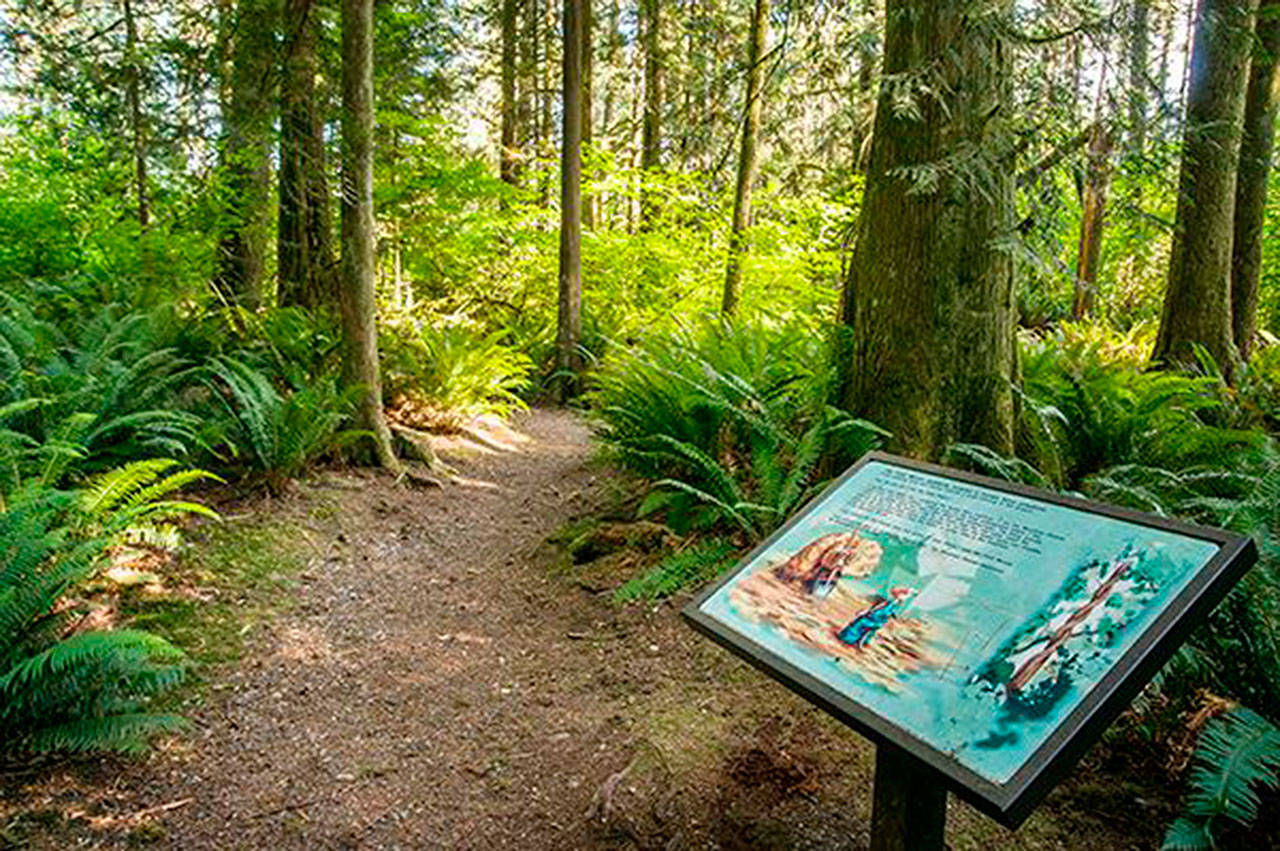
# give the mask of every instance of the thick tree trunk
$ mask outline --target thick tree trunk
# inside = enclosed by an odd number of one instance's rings
[[[736,310],[741,297],[742,279],[742,264],[746,251],[746,232],[751,218],[751,194],[757,171],[757,141],[761,119],[763,75],[761,65],[767,46],[770,5],[769,0],[755,0],[748,49],[748,67],[745,110],[738,166],[736,188],[721,312],[731,316]]]
[[[231,51],[231,83],[224,114],[224,137],[222,155],[228,196],[225,211],[228,220],[220,242],[216,285],[226,297],[252,310],[263,304],[265,269],[270,227],[271,187],[271,154],[274,106],[275,58],[275,36],[279,21],[279,4],[270,0],[240,0],[235,11]]]
[[[342,186],[341,201],[342,247],[340,302],[343,332],[343,376],[347,387],[359,386],[358,409],[359,427],[372,433],[377,460],[383,467],[398,468],[382,407],[374,285],[376,259],[373,197],[374,115],[373,92],[373,0],[342,0]]]
[[[1257,330],[1257,314],[1262,255],[1262,233],[1277,111],[1280,100],[1280,6],[1280,0],[1262,0],[1256,28],[1256,49],[1253,57],[1247,93],[1239,166],[1236,184],[1231,276],[1231,295],[1233,338],[1243,360],[1249,360]]]
[[[516,83],[517,77],[517,27],[521,0],[502,0],[501,13],[501,45],[502,57],[501,80],[501,132],[500,173],[501,180],[513,186],[518,185],[519,153],[519,133]]]
[[[138,55],[138,37],[136,19],[131,0],[122,0],[122,9],[126,30],[125,56],[126,70],[126,97],[130,118],[134,164],[137,207],[137,216],[141,230],[145,232],[150,225],[150,209],[146,154],[147,147],[146,132],[141,102],[141,61]]]
[[[982,443],[1000,452],[1011,452],[1013,435],[1014,320],[1012,255],[1005,243],[1013,234],[1013,178],[1007,159],[1012,149],[997,118],[1008,109],[1009,53],[1000,33],[1013,0],[977,7],[972,0],[888,0],[882,78],[864,199],[842,307],[842,319],[851,329],[841,352],[843,404],[851,411],[891,430],[893,448],[918,457],[935,457],[955,441]],[[915,93],[916,114],[893,106],[900,89],[883,81],[915,79],[927,73],[931,90]]]
[[[1095,300],[1110,175],[1110,157],[1112,144],[1110,134],[1100,119],[1090,131],[1087,174],[1083,192],[1081,226],[1073,299],[1072,316],[1078,321],[1091,312]]]
[[[332,303],[336,294],[322,119],[315,91],[317,68],[316,49],[317,27],[315,0],[285,0],[283,29],[285,38],[281,92],[281,122],[277,264],[280,305],[300,305],[311,308]]]
[[[1150,0],[1131,0],[1128,25],[1127,41],[1129,137],[1128,149],[1130,153],[1141,155],[1145,149],[1148,105],[1148,87],[1147,72],[1150,34],[1149,11]]]
[[[561,155],[561,216],[559,262],[559,286],[557,360],[560,376],[557,386],[560,401],[566,401],[577,389],[576,375],[581,369],[579,346],[581,334],[581,288],[580,271],[582,98],[582,6],[587,0],[563,0],[562,119],[563,141]]]
[[[643,23],[644,69],[644,101],[641,154],[641,169],[647,173],[661,168],[662,128],[664,97],[665,59],[662,48],[661,29],[661,0],[641,0]],[[642,225],[648,225],[656,213],[656,201],[649,192],[642,200],[641,211]]]
[[[1233,342],[1231,306],[1231,265],[1236,181],[1254,18],[1259,0],[1201,0],[1197,14],[1185,124],[1179,193],[1167,287],[1153,359],[1157,364],[1195,364],[1194,346],[1202,346],[1230,378],[1238,354]]]

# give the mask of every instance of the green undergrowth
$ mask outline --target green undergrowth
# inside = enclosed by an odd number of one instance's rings
[[[159,593],[142,588],[128,590],[121,599],[121,613],[133,626],[163,637],[184,650],[195,664],[189,684],[179,697],[187,702],[199,702],[210,668],[240,661],[256,626],[272,619],[291,604],[292,593],[307,563],[307,546],[302,527],[287,518],[253,518],[204,524],[190,532],[181,556],[164,576],[164,590]]]
[[[711,538],[677,550],[661,559],[655,566],[626,582],[614,591],[613,598],[615,602],[651,601],[671,595],[685,588],[696,588],[715,578],[736,561],[740,549],[725,538]]]

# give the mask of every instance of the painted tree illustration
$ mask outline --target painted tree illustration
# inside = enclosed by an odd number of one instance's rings
[[[1003,684],[1011,696],[1024,696],[1040,672],[1070,644],[1082,642],[1098,647],[1110,646],[1128,622],[1141,612],[1158,587],[1143,565],[1146,554],[1127,546],[1117,557],[1109,560],[1091,560],[1081,565],[1067,580],[1046,606],[997,652],[977,677],[994,685]]]

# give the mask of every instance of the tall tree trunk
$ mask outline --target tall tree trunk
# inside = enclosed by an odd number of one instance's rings
[[[275,71],[275,35],[278,25],[278,4],[272,0],[239,0],[235,13],[231,50],[231,85],[224,112],[224,137],[222,155],[228,197],[225,212],[228,222],[220,241],[217,286],[228,298],[253,310],[263,303],[265,268],[270,226],[271,184],[271,156]]]
[[[1005,243],[1013,231],[1013,177],[1007,161],[1012,148],[994,117],[1009,109],[1009,48],[1001,41],[1012,0],[977,8],[972,0],[888,0],[887,5],[882,77],[864,198],[842,306],[842,319],[850,329],[839,350],[843,406],[893,432],[892,447],[918,457],[936,456],[956,441],[981,443],[1000,452],[1011,452],[1013,437],[1014,322],[1012,257]],[[901,90],[891,81],[920,78],[927,72],[931,91],[917,94],[914,111],[894,107]],[[947,167],[959,151],[965,151],[964,173]],[[911,172],[934,173],[932,180],[912,180]]]
[[[1078,321],[1092,311],[1096,293],[1110,173],[1111,138],[1100,117],[1090,132],[1087,173],[1083,192],[1081,226],[1073,299],[1072,316]]]
[[[520,0],[524,5],[522,34],[519,39],[521,46],[520,72],[517,79],[518,94],[517,123],[523,168],[532,159],[536,160],[538,139],[539,93],[538,49],[540,40],[539,0]]]
[[[540,191],[541,207],[549,207],[551,199],[552,176],[548,165],[554,148],[553,111],[553,47],[555,27],[555,0],[543,0],[544,43],[545,47],[542,68],[542,90],[539,150],[540,158],[546,166],[541,170]]]
[[[322,119],[315,91],[317,69],[316,50],[317,28],[315,0],[285,0],[283,28],[285,37],[281,91],[280,189],[277,242],[277,272],[279,280],[279,301],[282,306],[297,305],[313,308],[333,302],[336,294]]]
[[[147,231],[150,223],[150,209],[146,154],[147,147],[146,132],[141,102],[141,62],[139,55],[137,26],[132,0],[122,0],[122,8],[126,31],[125,55],[126,71],[126,97],[130,118],[134,164],[138,222],[142,231]]]
[[[1227,376],[1231,377],[1238,354],[1232,339],[1231,270],[1235,195],[1246,88],[1248,82],[1253,20],[1259,0],[1199,0],[1192,55],[1177,209],[1167,286],[1153,360],[1163,364],[1195,364],[1194,345],[1203,346]]]
[[[661,168],[662,126],[664,103],[664,56],[662,50],[661,27],[661,0],[640,0],[643,21],[644,67],[644,101],[641,154],[641,169],[647,173]],[[642,226],[647,226],[656,213],[656,203],[650,192],[646,192],[641,205]]]
[[[641,52],[637,51],[633,58],[629,124],[632,129],[629,140],[628,163],[632,181],[626,200],[626,210],[627,228],[629,234],[634,234],[643,227],[641,212],[644,183],[641,173],[643,166],[643,94],[642,90],[643,74],[640,67],[644,61]]]
[[[594,93],[594,23],[593,0],[583,0],[582,9],[582,40],[581,51],[582,73],[582,103],[581,107],[582,145],[587,151],[593,151],[594,137],[593,105]],[[590,230],[595,228],[597,199],[593,193],[588,193],[583,200],[583,228]]]
[[[854,118],[851,151],[851,168],[856,173],[862,173],[865,169],[870,131],[870,123],[873,118],[872,95],[876,57],[876,45],[872,35],[875,28],[875,0],[862,0],[863,25],[871,29],[861,34],[857,47],[858,65],[853,102]]]
[[[1127,39],[1129,138],[1128,150],[1132,154],[1142,155],[1146,145],[1146,136],[1149,86],[1147,76],[1150,31],[1149,12],[1149,0],[1131,0],[1129,15]]]
[[[1256,27],[1256,49],[1253,56],[1247,93],[1239,167],[1236,184],[1231,275],[1233,338],[1242,358],[1248,361],[1257,331],[1257,313],[1262,254],[1262,233],[1280,88],[1280,0],[1262,0]]]
[[[722,304],[722,313],[732,315],[736,310],[741,297],[742,279],[742,264],[747,248],[746,233],[751,217],[751,196],[757,170],[757,144],[762,108],[762,62],[766,52],[768,36],[770,0],[755,0],[748,49],[748,67],[745,110],[738,166],[736,187]]]
[[[1204,0],[1195,0],[1187,3],[1183,29],[1184,33],[1183,45],[1192,45],[1195,38],[1198,17],[1198,13]],[[1179,89],[1179,95],[1178,102],[1186,106],[1188,99],[1188,94],[1193,68],[1193,61],[1188,61],[1183,63]]]
[[[519,136],[516,83],[517,75],[517,30],[520,0],[502,0],[501,13],[501,45],[502,57],[501,80],[501,135],[500,174],[501,180],[513,186],[518,184],[518,155]]]
[[[383,466],[394,469],[400,466],[392,450],[390,433],[383,414],[378,349],[374,281],[376,258],[373,198],[374,128],[373,77],[373,0],[342,0],[342,180],[341,209],[342,249],[340,301],[343,332],[343,377],[347,387],[359,386],[358,409],[359,427],[372,433],[377,460]]]
[[[561,217],[559,259],[559,291],[557,337],[557,364],[561,373],[557,388],[560,401],[566,401],[577,389],[577,374],[581,369],[579,346],[581,334],[581,314],[580,244],[582,203],[581,190],[582,93],[582,7],[585,0],[563,0],[562,109],[561,192]]]
[[[1177,23],[1176,14],[1169,12],[1164,15],[1164,24],[1161,30],[1161,45],[1159,66],[1156,81],[1160,95],[1160,113],[1164,114],[1163,118],[1157,125],[1162,137],[1168,134],[1167,126],[1171,123],[1171,118],[1166,114],[1171,111],[1164,108],[1168,95],[1171,73],[1171,56],[1173,49],[1173,36]]]

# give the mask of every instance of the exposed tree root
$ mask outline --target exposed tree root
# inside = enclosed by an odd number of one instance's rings
[[[434,476],[449,478],[454,477],[454,471],[440,459],[433,448],[429,434],[409,427],[397,424],[389,424],[397,448],[402,456],[408,460],[423,463]]]

